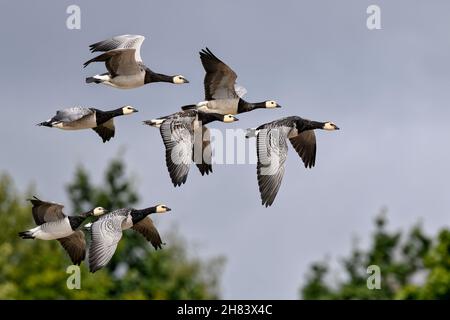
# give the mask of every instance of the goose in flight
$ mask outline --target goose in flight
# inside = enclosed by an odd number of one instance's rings
[[[139,111],[130,106],[124,106],[124,107],[109,111],[103,111],[93,108],[74,107],[57,111],[56,115],[49,120],[39,123],[38,126],[43,126],[65,130],[70,130],[93,129],[102,139],[104,143],[110,140],[115,134],[114,117],[125,115],[128,115]]]
[[[20,232],[19,236],[24,239],[58,240],[69,255],[73,264],[80,265],[85,257],[85,251],[86,243],[84,233],[78,229],[83,222],[91,216],[98,217],[108,212],[103,207],[98,207],[94,209],[76,216],[66,216],[63,212],[64,206],[56,203],[43,201],[35,197],[29,200],[32,204],[32,213],[35,223],[39,226],[26,231]]]
[[[257,109],[267,109],[278,108],[282,107],[274,100],[268,100],[261,102],[254,103],[245,101],[243,98],[246,92],[245,88],[236,85],[237,74],[227,65],[218,58],[207,48],[200,52],[200,58],[206,73],[204,80],[205,100],[195,105],[182,106],[182,110],[197,109],[204,112],[211,112],[223,114],[230,114],[234,115],[251,111]]]
[[[162,248],[162,241],[158,231],[148,215],[155,213],[165,213],[172,210],[166,206],[162,204],[141,210],[126,208],[119,209],[102,216],[90,226],[91,240],[89,251],[89,270],[93,273],[105,266],[111,259],[114,254],[118,244],[122,236],[122,231],[131,228],[143,235],[152,245],[156,250]]]
[[[257,140],[256,144],[257,150],[257,174],[259,189],[263,205],[267,207],[272,205],[279,190],[285,169],[284,164],[286,160],[288,151],[287,140],[288,139],[304,163],[305,168],[311,168],[315,166],[316,152],[316,139],[314,129],[321,129],[331,131],[340,130],[333,122],[320,122],[304,119],[297,116],[291,116],[268,123],[262,125],[255,129],[248,129],[246,137],[248,138],[256,136]]]
[[[100,83],[111,86],[116,88],[125,89],[137,88],[146,84],[156,82],[167,82],[177,84],[182,84],[190,82],[184,76],[180,75],[170,76],[154,72],[147,67],[143,62],[140,53],[140,49],[145,37],[140,35],[121,35],[109,39],[92,44],[90,47],[91,52],[104,52],[104,53],[84,63],[84,67],[93,62],[104,62],[108,72],[100,75],[86,78],[86,83]]]
[[[193,109],[178,112],[171,115],[152,120],[144,121],[144,124],[159,128],[166,150],[166,163],[172,183],[175,187],[180,186],[186,182],[191,163],[195,162],[202,175],[212,173],[212,152],[210,144],[210,134],[209,130],[205,125],[214,121],[220,121],[228,124],[239,120],[232,115],[224,115],[217,113],[206,113]]]

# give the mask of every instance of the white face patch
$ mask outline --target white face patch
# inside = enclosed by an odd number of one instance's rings
[[[162,204],[160,206],[159,204],[156,208],[156,213],[164,213],[170,211],[170,209],[166,206]]]
[[[105,209],[101,207],[98,207],[93,210],[93,214],[94,216],[98,216],[102,215],[106,213],[106,210]]]
[[[56,128],[63,129],[64,127],[64,123],[62,122],[58,122],[58,123],[51,125]]]
[[[277,105],[276,101],[272,100],[267,101],[265,103],[265,107],[268,108],[276,108],[277,106]]]
[[[327,122],[327,124],[326,122],[323,128],[325,130],[333,131],[336,130],[336,126],[331,122]]]
[[[126,106],[122,108],[123,112],[124,115],[128,115],[133,113],[136,112],[136,108],[135,110],[134,108],[130,106]]]
[[[230,123],[236,121],[237,121],[237,117],[236,119],[233,115],[225,115],[224,118],[223,122],[226,123]]]
[[[173,83],[177,84],[181,84],[186,83],[186,81],[184,77],[180,75],[173,77]]]

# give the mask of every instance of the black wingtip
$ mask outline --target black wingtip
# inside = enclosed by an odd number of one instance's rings
[[[96,58],[89,60],[83,63],[83,68],[86,68],[90,63],[94,62],[94,59]]]
[[[200,56],[202,57],[206,57],[204,56],[211,58],[219,60],[212,52],[208,47],[205,47],[205,49],[202,49],[200,52]]]
[[[180,187],[184,184],[186,183],[186,179],[185,179],[181,181],[172,181],[172,182],[175,188],[176,187]]]
[[[273,203],[273,199],[272,201],[268,200],[262,200],[262,205],[266,207],[266,208],[270,207]]]
[[[26,200],[30,201],[33,206],[37,205],[38,204],[43,202],[43,201],[35,196],[34,195],[32,199],[28,199]]]
[[[93,267],[89,266],[89,269],[90,273],[94,273],[101,269],[102,268],[97,266]]]

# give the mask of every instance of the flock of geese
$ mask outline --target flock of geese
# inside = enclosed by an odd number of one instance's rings
[[[63,205],[51,202],[43,201],[35,197],[29,200],[32,204],[32,214],[37,227],[19,233],[20,238],[26,239],[58,240],[69,255],[73,263],[79,265],[84,261],[86,254],[86,242],[84,233],[80,228],[82,224],[93,217],[97,221],[85,224],[83,228],[90,230],[91,238],[89,250],[89,267],[91,272],[95,272],[105,266],[111,259],[114,254],[122,235],[122,230],[132,229],[140,233],[152,244],[155,249],[161,249],[163,243],[160,236],[149,215],[155,213],[165,213],[172,210],[163,204],[140,210],[129,208],[123,208],[110,212],[100,206],[87,212],[72,216],[68,216],[63,213]]]
[[[197,103],[182,106],[179,112],[143,122],[145,124],[159,129],[165,148],[166,163],[172,183],[175,187],[180,186],[186,182],[191,163],[195,163],[202,175],[212,173],[212,155],[210,133],[206,125],[215,121],[227,123],[238,121],[235,115],[259,109],[270,109],[282,107],[275,101],[249,102],[244,99],[246,89],[236,84],[237,74],[207,48],[200,52],[200,59],[205,71],[204,86],[205,100]],[[148,215],[171,211],[164,204],[141,210],[124,208],[109,212],[103,208],[96,208],[88,212],[73,216],[67,216],[62,212],[63,206],[56,203],[46,202],[35,198],[30,200],[33,206],[32,213],[37,227],[18,234],[24,239],[58,240],[69,254],[74,264],[79,264],[84,260],[86,253],[86,242],[81,226],[86,220],[94,219],[93,223],[84,226],[90,230],[89,265],[91,272],[97,271],[110,261],[122,236],[122,231],[131,228],[144,235],[156,249],[161,248],[162,242],[157,230]],[[316,139],[314,130],[319,129],[331,131],[340,129],[332,122],[321,122],[308,120],[297,116],[289,116],[247,130],[246,138],[256,137],[257,159],[257,178],[262,204],[267,207],[272,205],[279,190],[284,173],[289,140],[307,168],[314,168],[316,155]],[[103,52],[84,63],[84,67],[94,62],[104,62],[107,72],[86,78],[86,83],[101,84],[122,89],[130,89],[156,82],[166,82],[174,84],[185,84],[190,82],[182,75],[167,75],[154,72],[143,63],[139,50],[146,37],[138,35],[121,35],[89,45],[91,52]],[[93,129],[105,143],[115,136],[114,118],[139,112],[133,107],[128,105],[117,109],[104,111],[91,107],[74,107],[57,111],[56,115],[37,125],[65,130]],[[194,150],[201,150],[200,155],[195,154]]]

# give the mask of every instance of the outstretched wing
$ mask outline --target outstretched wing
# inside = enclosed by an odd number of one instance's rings
[[[234,88],[237,95],[238,96],[241,98],[243,98],[247,93],[247,89],[245,87],[235,84]]]
[[[56,203],[43,201],[36,197],[32,197],[34,198],[29,200],[32,204],[32,213],[34,220],[37,225],[40,225],[48,222],[60,220],[65,218],[63,211],[64,206]]]
[[[293,137],[290,137],[289,139],[294,148],[304,163],[305,168],[310,168],[314,167],[315,163],[316,155],[316,139],[315,135],[314,130],[308,130],[301,133]]]
[[[62,238],[58,239],[58,240],[69,255],[73,264],[80,265],[85,258],[86,252],[86,242],[85,237],[83,231],[79,230],[69,236]]]
[[[146,37],[139,35],[126,35],[120,35],[89,45],[91,52],[95,52],[99,51],[104,52],[116,49],[128,49],[130,48],[135,49],[135,60],[138,62],[143,62],[140,53],[140,49],[142,44]]]
[[[193,120],[191,117],[176,117],[174,118],[170,118],[164,121],[160,127],[160,131],[166,150],[166,163],[172,182],[175,186],[180,186],[186,182],[190,166],[192,162],[193,146],[193,132],[191,128],[191,124]]]
[[[210,137],[210,131],[206,126],[202,126],[202,136],[197,138],[194,134],[194,145],[193,160],[198,168],[203,177],[204,174],[208,175],[212,170],[212,151]]]
[[[91,242],[89,250],[89,267],[91,272],[95,272],[105,266],[111,259],[114,254],[118,244],[122,236],[122,222],[126,219],[126,215],[112,215],[103,216],[103,217],[92,224],[91,229]]]
[[[135,55],[136,49],[130,48],[132,49],[115,49],[104,53],[84,63],[84,68],[88,65],[93,62],[105,62],[106,67],[109,73],[114,77],[120,75],[132,75],[140,73],[141,69],[140,65],[136,62]]]
[[[258,132],[257,139],[257,171],[258,183],[262,201],[262,204],[267,207],[272,205],[280,187],[284,174],[285,169],[284,164],[287,157],[287,150],[286,135],[283,130],[276,128],[270,129],[263,129]]]
[[[71,108],[64,109],[62,110],[58,110],[56,114],[51,120],[51,122],[62,122],[67,123],[74,122],[86,117],[91,116],[95,113],[91,108],[77,107],[73,107]]]
[[[101,125],[94,128],[93,129],[102,139],[104,143],[108,141],[115,136],[115,130],[114,121],[115,120],[111,119]]]
[[[159,233],[150,217],[147,216],[132,227],[133,229],[143,235],[147,240],[151,242],[152,246],[157,250],[158,249],[162,249],[162,245],[163,243],[159,234]]]
[[[224,99],[240,98],[239,97],[235,90],[235,84],[237,77],[236,73],[232,69],[219,59],[207,48],[200,51],[200,58],[206,73],[204,80],[205,100]]]

